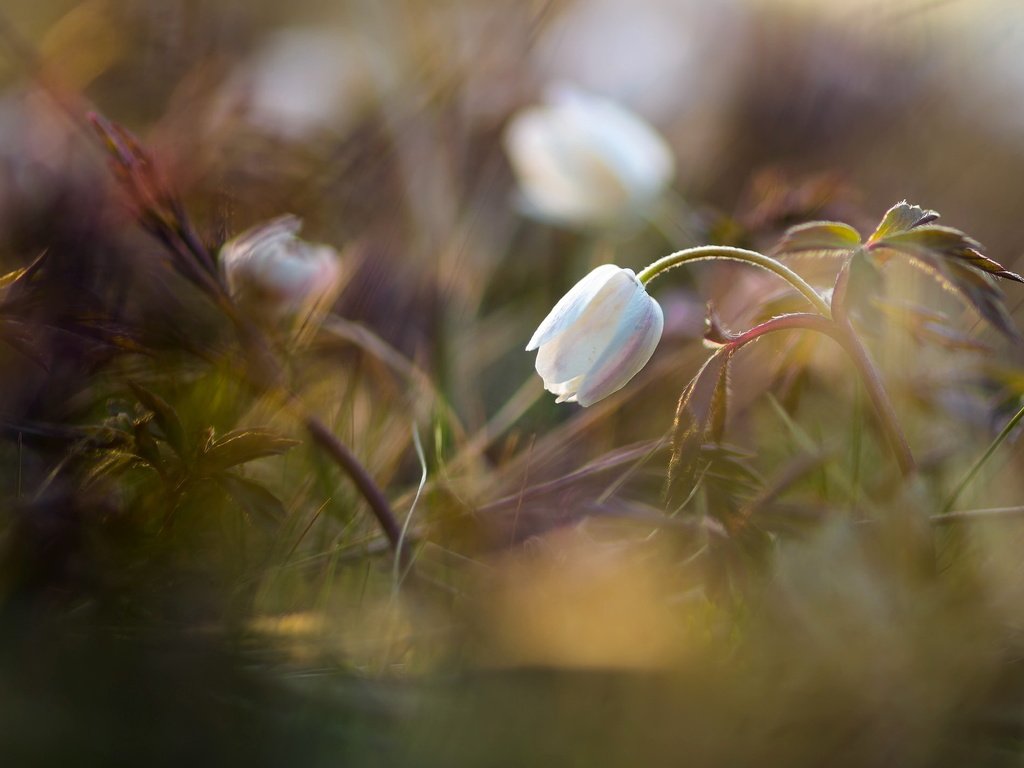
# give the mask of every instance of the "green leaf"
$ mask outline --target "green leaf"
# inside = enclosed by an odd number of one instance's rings
[[[936,225],[928,225],[888,237],[871,245],[872,249],[890,249],[900,251],[909,255],[923,257],[935,256],[958,260],[989,274],[1018,282],[1024,282],[1024,277],[1005,269],[1001,264],[980,253],[981,246],[978,242],[958,230],[948,227]]]
[[[879,314],[872,309],[876,301],[885,294],[885,283],[880,270],[864,249],[858,249],[851,257],[848,268],[848,279],[844,301],[847,308],[851,310],[857,310],[857,315],[863,328],[875,334],[880,331],[881,319]]]
[[[1005,304],[1005,297],[995,280],[988,274],[965,265],[949,262],[942,266],[948,284],[961,294],[976,311],[999,331],[1014,341],[1024,341],[1015,326]]]
[[[981,253],[979,243],[958,230],[938,225],[926,225],[904,232],[893,234],[870,245],[871,251],[894,251],[910,257],[917,264],[938,278],[943,285],[957,293],[984,318],[998,330],[1014,340],[1021,339],[1005,306],[1005,297],[995,281],[996,276],[1024,283],[1022,278]]]
[[[812,222],[792,227],[786,231],[774,251],[779,254],[818,251],[840,250],[845,251],[851,250],[859,246],[861,242],[859,233],[851,226],[838,222]]]
[[[143,406],[152,412],[156,422],[168,443],[179,457],[184,458],[186,450],[185,432],[175,410],[162,398],[137,384],[129,381],[129,386],[136,397]]]
[[[927,225],[917,228],[892,234],[874,241],[868,246],[870,250],[891,249],[914,255],[928,256],[933,255],[949,258],[965,259],[971,251],[975,252],[982,247],[979,243],[962,232],[953,228],[940,225]]]
[[[706,443],[719,444],[724,433],[727,413],[728,385],[728,365],[732,357],[732,351],[723,348],[709,358],[685,388],[679,400],[673,427],[672,452],[669,467],[668,494],[671,498],[679,490],[684,496],[692,489],[697,473],[707,467],[707,460],[702,461],[702,450]]]
[[[895,205],[887,211],[878,227],[868,240],[869,245],[879,240],[929,223],[939,218],[939,214],[935,211],[909,204],[904,200]]]
[[[217,475],[215,481],[229,496],[253,518],[259,522],[277,524],[284,520],[287,513],[283,503],[280,499],[262,484],[248,479],[231,472],[225,472]]]
[[[298,441],[284,437],[268,430],[256,429],[232,431],[213,441],[205,450],[202,460],[202,468],[209,473],[214,473],[260,458],[282,454],[300,443]]]

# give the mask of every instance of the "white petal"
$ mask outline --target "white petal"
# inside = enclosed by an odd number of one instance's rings
[[[302,227],[301,219],[291,214],[286,214],[263,224],[248,229],[224,244],[219,252],[219,260],[228,284],[229,291],[235,293],[262,268],[261,261],[268,248],[274,248],[293,238]]]
[[[585,111],[590,143],[593,152],[601,156],[626,190],[633,206],[643,205],[659,193],[671,180],[674,173],[674,159],[671,149],[663,138],[649,125],[636,116],[608,100],[590,97],[583,102],[577,97],[572,101],[577,111]]]
[[[546,389],[557,396],[556,403],[576,401],[576,393],[584,376],[577,376],[567,381],[553,384],[545,384]]]
[[[548,106],[526,110],[511,122],[506,134],[506,148],[525,197],[535,213],[568,223],[585,224],[605,223],[650,204],[671,180],[674,172],[674,157],[668,144],[648,123],[612,101],[571,88],[561,87],[549,95]]]
[[[219,255],[229,290],[237,300],[272,314],[299,312],[309,305],[326,304],[333,299],[340,285],[341,272],[337,252],[329,246],[308,243],[295,236],[302,224],[298,218],[288,215],[248,230],[225,244]]]
[[[637,294],[646,295],[630,270],[619,270],[605,285],[573,323],[562,333],[541,346],[536,362],[537,371],[546,382],[562,382],[577,376],[588,375],[619,333],[624,319],[628,319],[628,311]]]
[[[254,226],[227,242],[224,247],[232,258],[240,254],[251,253],[253,249],[293,237],[301,230],[302,220],[291,214],[285,214],[261,225]]]
[[[526,347],[526,351],[531,351],[552,340],[574,323],[615,274],[625,271],[615,265],[605,264],[594,269],[567,292],[556,304],[537,329]]]
[[[584,406],[589,406],[619,390],[643,368],[652,356],[661,338],[664,324],[663,313],[658,303],[644,291],[633,296],[618,328],[618,332],[584,380],[577,393],[577,401]]]

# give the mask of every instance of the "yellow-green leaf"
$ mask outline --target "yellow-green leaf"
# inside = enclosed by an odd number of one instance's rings
[[[868,240],[870,244],[882,239],[929,223],[938,219],[939,215],[936,211],[922,208],[908,203],[904,200],[898,203],[888,210],[878,227]]]
[[[852,226],[839,222],[813,222],[794,226],[787,230],[774,250],[779,254],[803,252],[839,250],[844,251],[852,250],[860,245],[860,235]]]

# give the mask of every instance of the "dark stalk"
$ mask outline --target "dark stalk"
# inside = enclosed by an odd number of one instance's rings
[[[408,548],[402,544],[401,528],[388,500],[376,482],[347,446],[337,438],[329,428],[316,416],[306,416],[305,426],[311,437],[339,466],[350,478],[370,507],[396,556],[400,568],[405,568],[408,563]]]

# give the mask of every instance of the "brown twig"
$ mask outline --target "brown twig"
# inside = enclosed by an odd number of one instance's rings
[[[315,442],[329,454],[353,482],[370,507],[397,558],[399,558],[399,568],[405,568],[409,561],[408,548],[402,542],[401,527],[385,495],[367,470],[358,460],[348,447],[336,437],[330,429],[316,416],[309,415],[305,419],[305,427]]]

